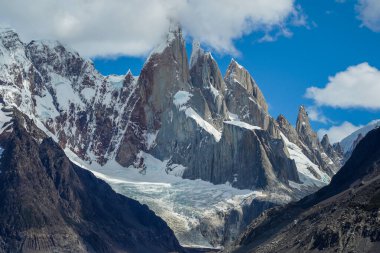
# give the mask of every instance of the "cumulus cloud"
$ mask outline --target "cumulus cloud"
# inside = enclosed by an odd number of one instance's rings
[[[181,24],[183,29],[186,34],[206,44],[216,51],[231,54],[237,53],[233,41],[245,35],[259,30],[266,32],[284,27],[288,24],[295,25],[304,22],[305,17],[300,12],[299,7],[295,6],[294,0],[185,0],[67,0],[63,1],[55,0],[35,0],[31,1],[17,0],[0,0],[0,23],[8,25],[16,29],[25,40],[40,39],[57,39],[71,45],[81,53],[87,56],[105,56],[122,54],[124,55],[137,56],[146,54],[163,39],[168,30],[171,21],[175,21]]]
[[[356,10],[357,10],[359,14],[358,18],[362,21],[362,25],[376,32],[380,32],[380,1],[378,0],[359,0],[356,6]]]
[[[318,131],[318,135],[320,139],[326,134],[328,135],[331,142],[331,143],[335,143],[340,141],[349,135],[362,127],[363,126],[356,126],[349,122],[345,121],[341,125],[335,126],[333,126],[328,129],[319,129]]]
[[[329,81],[324,88],[311,87],[307,89],[305,97],[313,99],[318,106],[329,106],[337,108],[357,108],[376,109],[380,109],[380,101],[379,97],[380,91],[380,72],[377,68],[370,66],[367,62],[347,68],[345,71],[337,73],[334,77],[329,77]]]
[[[311,107],[307,107],[306,110],[308,114],[310,120],[317,122],[323,123],[326,124],[330,122],[331,122],[331,120],[327,118],[319,108],[315,106],[309,106]]]

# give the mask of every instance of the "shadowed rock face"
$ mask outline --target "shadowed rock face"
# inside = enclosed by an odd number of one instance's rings
[[[164,252],[183,252],[176,238],[165,222],[158,217],[145,206],[114,192],[108,184],[98,179],[91,173],[71,163],[61,148],[50,138],[35,126],[33,122],[13,108],[7,115],[13,114],[12,121],[8,123],[6,129],[0,136],[0,145],[3,150],[0,163],[0,252]]]
[[[331,184],[298,202],[279,208],[268,210],[251,224],[248,229],[236,243],[236,248],[229,250],[235,252],[346,252],[377,252],[380,246],[380,128],[372,131],[358,144],[351,157],[338,173],[333,177]]]

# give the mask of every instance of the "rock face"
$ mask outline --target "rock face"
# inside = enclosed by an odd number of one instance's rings
[[[73,50],[57,42],[33,41],[25,45],[13,30],[1,30],[0,37],[2,59],[0,63],[2,71],[0,95],[7,104],[17,106],[21,111],[42,122],[44,130],[57,137],[60,146],[71,150],[84,160],[104,165],[113,160],[124,166],[144,167],[144,161],[141,157],[141,152],[148,153],[163,161],[168,161],[167,171],[171,171],[170,163],[182,165],[185,169],[178,174],[185,178],[206,180],[218,184],[227,182],[238,188],[251,189],[282,189],[284,185],[292,191],[289,181],[304,184],[304,178],[299,178],[300,166],[284,141],[284,136],[297,145],[312,163],[330,176],[337,171],[339,158],[331,157],[322,147],[310,126],[305,109],[301,107],[296,130],[283,117],[276,121],[268,113],[268,107],[258,86],[246,69],[232,59],[224,78],[211,54],[203,51],[195,42],[189,65],[181,29],[174,27],[168,34],[165,42],[152,53],[144,65],[139,77],[135,77],[129,72],[123,76],[103,76],[98,73],[90,61],[82,58]]]
[[[325,134],[322,139],[321,144],[323,149],[329,158],[332,159],[333,163],[336,165],[342,164],[343,152],[339,144],[337,145],[331,145],[329,138],[327,134]]]
[[[9,108],[1,108],[2,131],[0,138],[1,153],[0,176],[0,252],[176,252],[184,252],[168,225],[145,206],[114,192],[108,184],[98,179],[91,173],[71,163],[63,151],[53,139],[48,137],[27,117],[15,109]]]
[[[297,119],[296,126],[296,130],[298,134],[300,140],[303,144],[303,151],[312,161],[314,163],[318,165],[330,176],[334,175],[338,170],[340,166],[339,162],[342,158],[337,154],[330,152],[331,157],[327,154],[325,149],[324,149],[319,141],[316,133],[312,130],[306,110],[304,106],[300,106],[299,113]]]
[[[357,146],[350,158],[342,168],[333,178],[330,184],[317,192],[295,203],[279,208],[272,209],[266,212],[252,223],[249,228],[237,242],[236,247],[233,252],[355,252],[377,252],[380,245],[380,153],[380,129],[375,129],[369,133]]]

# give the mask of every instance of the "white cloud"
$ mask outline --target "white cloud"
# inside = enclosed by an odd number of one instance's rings
[[[306,110],[308,114],[310,120],[317,122],[323,123],[325,124],[331,122],[331,120],[326,117],[318,107],[314,106],[309,106],[311,107],[307,107]]]
[[[328,135],[331,142],[331,143],[335,143],[340,141],[349,135],[362,127],[363,126],[356,126],[349,122],[345,121],[341,125],[337,126],[333,126],[328,129],[320,129],[318,130],[318,134],[319,138],[321,138],[326,134]]]
[[[380,1],[378,0],[359,0],[357,5],[356,6],[356,10],[357,10],[359,14],[359,18],[362,22],[362,26],[363,25],[376,32],[380,32]]]
[[[329,106],[337,108],[357,108],[376,109],[380,109],[380,101],[379,97],[380,91],[380,71],[376,68],[371,66],[367,63],[363,63],[358,65],[349,67],[347,70],[337,73],[334,77],[329,77],[329,81],[324,88],[311,87],[307,89],[305,96],[314,100],[318,106]]]
[[[123,54],[135,56],[147,54],[154,46],[160,42],[167,31],[171,20],[176,20],[181,24],[186,34],[199,40],[219,52],[230,53],[236,53],[233,41],[252,32],[260,30],[266,32],[283,27],[287,24],[298,25],[305,22],[299,7],[294,4],[294,0],[170,0],[67,0],[63,1],[53,0],[36,0],[32,1],[18,0],[0,0],[0,23],[9,25],[17,30],[26,41],[34,39],[57,39],[71,45],[81,53],[87,56],[103,56]]]

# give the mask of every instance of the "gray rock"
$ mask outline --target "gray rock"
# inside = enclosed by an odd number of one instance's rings
[[[267,105],[263,96],[260,90],[248,72],[234,60],[232,60],[228,68],[224,79],[227,87],[227,91],[225,96],[227,108],[232,114],[237,115],[239,119],[250,124],[266,129],[268,128],[270,117],[267,111]]]

